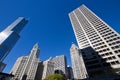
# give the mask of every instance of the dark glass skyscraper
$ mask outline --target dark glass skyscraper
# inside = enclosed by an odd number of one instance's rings
[[[19,34],[24,27],[28,21],[29,20],[24,19],[26,18],[20,17],[17,19],[10,25],[4,30],[1,32],[0,33],[0,62],[2,62],[8,54],[13,47],[20,37]]]

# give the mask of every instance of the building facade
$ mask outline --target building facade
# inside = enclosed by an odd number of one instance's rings
[[[70,49],[70,52],[72,64],[73,73],[74,77],[75,80],[84,79],[86,79],[88,76],[85,65],[83,59],[82,55],[78,47],[74,44],[73,43]]]
[[[36,73],[35,80],[42,80],[43,70],[44,68],[43,61],[40,61],[38,65],[37,72]]]
[[[74,78],[73,74],[73,70],[72,67],[68,66],[67,67],[67,80],[73,80]]]
[[[56,73],[63,74],[67,77],[67,63],[66,56],[62,55],[60,56],[56,56],[56,57],[52,59],[54,63],[54,70]]]
[[[11,72],[14,76],[15,77],[11,79],[13,80],[17,80],[15,79],[22,80],[37,80],[35,78],[38,66],[39,62],[39,51],[40,51],[38,47],[38,44],[35,44],[33,47],[33,48],[28,56],[24,56],[17,59],[16,63],[15,63],[13,68],[12,68]]]
[[[120,71],[120,35],[107,24],[84,5],[83,5],[69,13],[70,20],[76,37],[79,48],[81,49],[82,55],[84,59],[89,76],[94,77],[92,76],[103,74],[108,74],[115,73]]]
[[[54,64],[51,58],[43,62],[44,69],[43,67],[43,69],[42,80],[49,76],[49,75],[54,74]]]

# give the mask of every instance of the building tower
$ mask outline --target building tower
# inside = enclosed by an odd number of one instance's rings
[[[38,47],[38,46],[37,42],[33,47],[33,48],[28,56],[24,56],[17,59],[16,64],[15,62],[14,66],[11,71],[12,74],[16,76],[11,80],[17,80],[15,79],[22,80],[35,80],[35,78],[38,66],[39,62],[39,51],[40,51]]]
[[[67,63],[66,56],[62,55],[60,56],[56,56],[56,57],[52,59],[54,63],[54,70],[56,73],[63,74],[67,77]]]
[[[72,66],[74,78],[75,80],[86,79],[87,77],[87,73],[83,59],[80,51],[76,45],[74,44],[73,43],[70,49],[70,52],[71,56]]]
[[[43,71],[42,80],[43,80],[47,77],[52,74],[54,74],[54,64],[51,57],[50,59],[49,57],[49,59],[43,62],[43,67],[44,65]]]
[[[107,24],[84,5],[81,6],[73,11],[69,13],[69,15],[72,25],[78,45],[81,50],[86,66],[87,70],[89,74],[89,76],[93,76],[103,74],[109,74],[117,72],[115,71],[120,71],[120,35]]]
[[[4,30],[1,32],[0,33],[0,62],[2,62],[8,54],[13,47],[20,37],[19,34],[24,27],[28,21],[29,20],[24,19],[26,18],[20,17],[17,19],[10,25]]]
[[[67,79],[69,80],[73,80],[74,79],[73,75],[73,71],[72,66],[71,68],[68,64],[67,69]]]

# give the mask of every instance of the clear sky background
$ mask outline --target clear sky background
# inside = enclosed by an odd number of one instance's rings
[[[39,43],[40,51],[40,60],[42,60],[42,61],[47,59],[50,57],[54,57],[58,55],[63,55],[67,56],[67,60],[69,65],[71,65],[70,55],[70,51],[69,50],[71,46],[71,45],[73,41],[76,45],[76,41],[72,28],[68,15],[68,13],[75,9],[81,5],[84,4],[90,9],[107,23],[119,33],[120,33],[120,0],[0,0],[0,31],[1,31],[7,27],[10,24],[17,18],[21,16],[22,16],[29,19],[29,21],[27,25],[25,27],[20,34],[21,37],[16,44],[12,50],[6,58],[4,62],[8,65],[6,67],[4,71],[5,72],[10,72],[10,71],[14,64],[17,58],[21,56],[25,56],[28,55],[34,44],[37,42]]]

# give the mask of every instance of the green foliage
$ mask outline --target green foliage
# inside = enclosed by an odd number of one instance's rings
[[[59,74],[53,74],[49,76],[44,79],[45,80],[65,80],[63,75]]]

